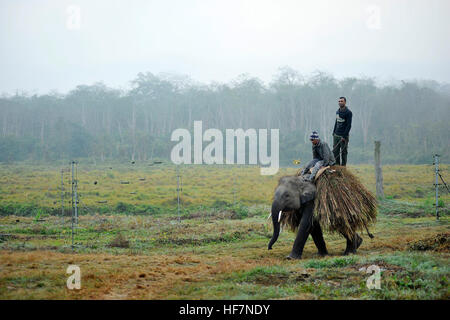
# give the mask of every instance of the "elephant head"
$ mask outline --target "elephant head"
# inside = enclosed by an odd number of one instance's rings
[[[298,176],[286,176],[281,178],[275,191],[271,209],[271,214],[273,225],[273,235],[268,245],[268,249],[271,250],[273,245],[277,240],[280,232],[280,221],[282,212],[295,211],[299,211],[302,206],[315,198],[316,188],[314,184],[304,180]]]

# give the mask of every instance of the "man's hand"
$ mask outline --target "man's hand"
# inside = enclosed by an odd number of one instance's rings
[[[345,143],[346,141],[346,139],[345,138],[341,138],[341,141]]]

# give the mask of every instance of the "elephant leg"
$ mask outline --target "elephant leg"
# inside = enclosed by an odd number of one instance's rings
[[[309,201],[304,207],[302,216],[297,234],[296,238],[294,242],[293,248],[291,252],[287,258],[290,259],[301,259],[305,243],[311,231],[312,223],[312,217],[314,206],[314,201]]]
[[[343,235],[346,239],[346,248],[343,254],[344,255],[348,255],[350,253],[353,246],[353,244],[351,240],[347,235]]]
[[[355,232],[355,237],[353,243],[353,253],[357,254],[356,253],[358,248],[359,248],[363,241],[362,237],[361,237],[356,233]]]
[[[349,255],[347,254],[352,253],[356,254],[357,250],[360,246],[362,244],[363,240],[356,232],[355,235],[351,238],[345,235],[343,236],[345,237],[347,242],[345,252],[344,250],[344,255]]]
[[[312,226],[311,235],[316,246],[318,250],[319,255],[323,256],[328,254],[328,253],[325,242],[323,236],[322,230],[319,223],[316,221],[314,221]]]

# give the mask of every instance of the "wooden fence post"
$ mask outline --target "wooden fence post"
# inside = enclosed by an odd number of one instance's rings
[[[375,141],[375,168],[376,188],[376,196],[379,198],[384,198],[383,182],[382,169],[381,163],[380,146],[381,145],[380,141]]]

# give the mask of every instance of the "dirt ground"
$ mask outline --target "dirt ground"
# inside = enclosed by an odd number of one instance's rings
[[[449,224],[445,218],[438,222],[433,217],[415,218],[400,218],[381,215],[373,232],[376,238],[371,239],[364,235],[364,241],[357,254],[346,257],[342,256],[346,240],[338,236],[329,234],[325,237],[330,255],[323,258],[318,257],[312,239],[308,240],[302,260],[292,261],[286,260],[293,242],[294,235],[285,231],[271,252],[267,250],[267,238],[250,232],[247,238],[216,242],[208,242],[188,245],[176,242],[166,244],[159,242],[155,247],[139,250],[133,249],[133,239],[129,248],[110,248],[107,253],[105,247],[98,248],[89,253],[87,249],[76,249],[73,254],[70,249],[58,246],[44,245],[45,241],[55,241],[54,237],[48,239],[41,235],[34,239],[36,247],[23,247],[12,245],[24,241],[19,237],[4,241],[0,256],[0,298],[5,299],[228,299],[238,298],[259,299],[314,299],[433,298],[448,299],[449,250],[434,250],[429,247],[412,249],[413,244],[435,237],[442,240],[442,233],[448,238]],[[203,229],[217,230],[217,225],[222,225],[222,232],[240,230],[246,225],[267,224],[261,216],[250,219],[230,221],[226,224],[212,220],[201,224],[194,220],[182,222],[191,228],[186,232],[200,234]],[[369,275],[360,269],[373,264],[378,265],[382,271],[382,290],[368,290],[364,285]],[[69,265],[78,265],[81,270],[81,290],[69,290],[66,286],[67,277],[66,270]],[[180,235],[180,230],[168,234],[167,239]],[[15,220],[10,217],[7,221],[3,218],[2,224]]]

